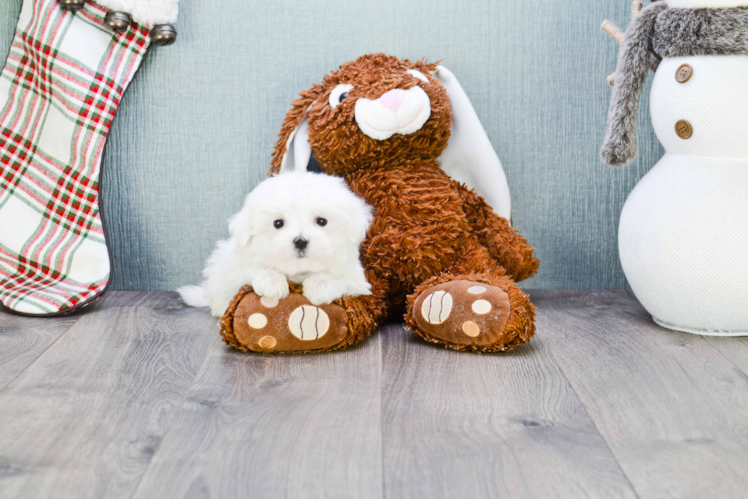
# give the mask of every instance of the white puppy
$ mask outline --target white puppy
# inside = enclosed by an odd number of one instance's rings
[[[262,182],[247,196],[242,210],[229,220],[230,239],[218,242],[203,271],[205,279],[201,286],[182,287],[178,291],[186,304],[196,307],[210,306],[213,316],[221,316],[229,306],[231,300],[243,285],[251,285],[258,295],[274,299],[286,297],[289,293],[288,279],[303,286],[303,296],[316,305],[329,303],[345,295],[367,295],[371,293],[359,257],[359,247],[365,236],[372,218],[372,208],[351,192],[342,179],[325,174],[305,173],[283,173]]]

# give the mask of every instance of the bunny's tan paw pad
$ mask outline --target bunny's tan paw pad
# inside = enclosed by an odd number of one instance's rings
[[[499,287],[473,281],[457,280],[443,283],[430,287],[420,293],[414,302],[410,318],[419,334],[428,340],[445,344],[460,350],[502,350],[502,339],[507,336],[507,327],[511,313],[510,295]]]
[[[348,330],[347,315],[344,309],[336,304],[317,306],[313,305],[301,294],[295,292],[280,300],[262,297],[250,291],[245,290],[238,295],[221,320],[221,332],[226,343],[245,351],[270,352],[276,353],[289,352],[307,352],[331,350],[347,345]]]

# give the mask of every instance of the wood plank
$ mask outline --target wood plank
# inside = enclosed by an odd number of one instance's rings
[[[705,336],[707,342],[744,373],[748,375],[748,337],[723,337]]]
[[[66,316],[45,318],[32,318],[15,315],[0,308],[0,390],[4,387],[32,363],[62,335],[83,316],[92,312],[115,307],[155,306],[161,309],[168,307],[181,308],[183,304],[175,292],[165,292],[111,291],[89,306]]]
[[[397,324],[383,332],[383,436],[386,497],[633,497],[634,493],[546,346],[547,328],[529,344],[510,353],[483,355],[456,352],[427,344]]]
[[[0,391],[30,365],[62,335],[72,327],[79,318],[79,314],[55,318],[30,318],[15,315],[0,309]]]
[[[87,309],[96,311],[116,307],[155,307],[159,309],[165,309],[169,308],[178,309],[183,309],[185,305],[177,293],[172,291],[113,291],[106,294],[99,300],[90,305]]]
[[[539,311],[538,326],[548,333],[544,339],[639,495],[646,497],[744,497],[748,491],[748,390],[748,376],[715,350],[708,340],[699,336],[671,331],[656,326],[631,294],[625,291],[545,291],[532,294]]]
[[[169,305],[170,297],[165,295],[166,307],[118,307],[86,312],[68,332],[0,393],[0,497],[120,497],[131,496],[217,337],[215,321],[206,311],[189,308],[175,309]]]
[[[137,497],[382,497],[380,402],[380,338],[376,336],[361,344],[340,352],[308,355],[266,355],[242,353],[221,344],[215,346],[200,376],[191,390],[173,427],[160,446],[148,471],[136,493]]]

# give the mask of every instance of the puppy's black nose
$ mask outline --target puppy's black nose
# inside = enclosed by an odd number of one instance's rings
[[[293,240],[294,245],[296,249],[300,251],[304,250],[307,246],[308,244],[308,240],[300,236]]]

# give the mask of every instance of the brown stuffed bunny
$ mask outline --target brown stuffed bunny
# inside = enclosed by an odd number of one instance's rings
[[[407,326],[425,339],[458,350],[507,351],[525,343],[534,335],[534,306],[514,282],[531,277],[540,265],[527,241],[512,229],[509,222],[509,194],[502,168],[461,86],[446,68],[421,61],[415,63],[383,54],[371,54],[345,64],[301,95],[286,116],[274,154],[271,175],[302,168],[345,178],[351,189],[375,208],[375,217],[361,249],[362,261],[373,292],[371,296],[345,297],[328,306],[314,307],[297,291],[281,301],[264,301],[247,286],[238,294],[222,319],[224,341],[240,349],[265,352],[305,352],[341,349],[365,339],[390,315],[404,315]],[[498,216],[486,199],[504,216]]]

